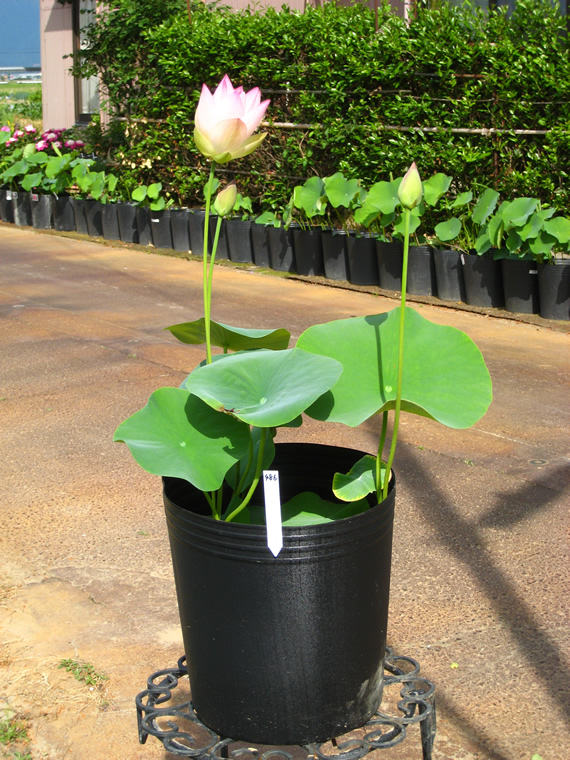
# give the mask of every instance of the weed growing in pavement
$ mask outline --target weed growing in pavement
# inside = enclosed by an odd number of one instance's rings
[[[91,663],[81,663],[75,660],[69,659],[62,659],[57,668],[64,668],[67,672],[71,672],[77,680],[89,686],[100,686],[104,681],[108,680],[108,676],[105,675],[96,671],[94,667]]]

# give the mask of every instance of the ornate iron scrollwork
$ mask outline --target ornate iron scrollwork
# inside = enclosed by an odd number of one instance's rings
[[[183,677],[187,677],[186,660],[182,656],[176,668],[157,671],[148,678],[147,689],[136,697],[139,739],[143,745],[150,734],[160,740],[166,750],[175,755],[206,760],[293,760],[299,757],[298,752],[293,754],[285,748],[259,749],[219,736],[200,721],[190,700],[177,705],[173,700],[173,692]],[[380,710],[362,727],[348,735],[323,743],[310,744],[303,747],[306,756],[320,760],[360,760],[372,752],[394,746],[405,739],[408,726],[419,723],[422,747],[423,760],[431,760],[436,728],[435,685],[419,675],[420,667],[416,660],[410,657],[396,655],[387,647],[385,662],[385,690],[400,685],[400,699],[397,703],[398,716],[390,715]]]

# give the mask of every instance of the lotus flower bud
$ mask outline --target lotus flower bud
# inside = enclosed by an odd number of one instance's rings
[[[423,189],[421,179],[414,161],[410,167],[402,180],[398,189],[398,197],[401,204],[405,208],[410,210],[417,206],[421,202],[423,194]]]
[[[214,203],[214,209],[219,216],[227,216],[234,208],[237,196],[237,189],[236,184],[232,182],[226,186],[223,190],[218,193]]]

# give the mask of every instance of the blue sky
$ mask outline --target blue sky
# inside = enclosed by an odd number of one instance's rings
[[[0,0],[0,67],[7,66],[30,66],[40,63],[39,0]]]

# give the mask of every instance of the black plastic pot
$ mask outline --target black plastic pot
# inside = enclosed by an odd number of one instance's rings
[[[102,212],[101,214],[102,205],[100,202],[93,199],[87,199],[85,203],[88,232],[89,235],[95,237],[103,237],[102,218]]]
[[[156,248],[173,249],[170,222],[170,210],[165,209],[160,211],[150,211],[150,219],[152,242]]]
[[[205,211],[201,209],[190,209],[189,220],[190,248],[192,254],[198,256],[203,257],[204,237],[204,229]]]
[[[226,220],[222,218],[222,220],[216,253],[216,260],[222,259],[229,260],[229,254],[226,230]],[[208,234],[209,244],[209,252],[212,253],[218,219],[218,217],[210,214]]]
[[[435,266],[431,247],[427,246],[409,246],[408,258],[407,293],[414,295],[437,296],[437,290]]]
[[[14,219],[12,197],[12,191],[5,188],[0,188],[0,220],[7,223],[13,223]]]
[[[125,202],[120,202],[116,204],[120,238],[122,242],[133,243],[139,243],[139,238],[137,220],[137,206],[133,204]]]
[[[349,234],[347,238],[347,248],[348,262],[350,277],[350,283],[358,285],[379,285],[378,265],[376,251],[376,240],[368,234],[357,235]]]
[[[101,218],[103,231],[103,235],[106,240],[120,240],[120,232],[117,211],[117,205],[114,203],[107,203],[102,205],[101,212]]]
[[[403,256],[402,244],[398,241],[389,242],[377,240],[376,245],[380,287],[388,290],[401,291],[402,276]]]
[[[254,263],[258,266],[266,268],[270,268],[269,248],[267,234],[267,227],[262,224],[253,223],[251,227],[251,234],[252,248]]]
[[[267,237],[269,250],[270,266],[274,271],[296,272],[293,238],[293,230],[282,227],[267,226]]]
[[[190,248],[189,221],[188,220],[190,211],[186,208],[170,208],[170,221],[172,240],[172,246],[174,250],[182,252],[188,252]]]
[[[29,193],[19,191],[21,192],[12,192],[12,198],[14,218],[14,224],[22,226],[32,226],[32,217],[31,202]]]
[[[53,216],[54,228],[58,231],[75,231],[75,216],[71,197],[69,196],[60,195],[55,197],[53,203]]]
[[[247,220],[231,219],[226,219],[226,234],[229,257],[231,261],[239,263],[251,263],[253,260],[253,256],[251,238],[251,221]]]
[[[212,520],[202,494],[180,479],[164,478],[164,498],[193,703],[200,719],[217,733],[237,740],[273,745],[303,744],[330,739],[366,723],[381,701],[390,578],[392,533],[395,488],[384,502],[359,515],[322,525],[283,528],[284,546],[277,558],[268,551],[265,526],[228,523]],[[346,472],[363,455],[360,451],[310,444],[279,444],[272,468],[279,471],[282,502],[307,489],[330,499],[332,478],[336,471]]]
[[[565,259],[538,265],[538,278],[540,309],[540,315],[546,319],[565,320],[570,320],[570,260]]]
[[[41,194],[31,192],[30,197],[32,216],[32,222],[35,229],[50,229],[53,225],[53,203],[54,197],[50,194]]]
[[[501,264],[505,306],[508,312],[533,314],[539,312],[539,300],[537,263],[533,261],[514,259],[502,259]]]
[[[461,252],[454,250],[443,250],[435,249],[433,252],[435,268],[438,298],[442,300],[449,301],[461,302],[465,301],[465,289],[463,273],[463,266],[461,260]]]
[[[330,229],[328,230],[322,230],[321,237],[325,276],[327,279],[349,281],[349,269],[346,242],[347,242],[347,235],[345,231],[341,230]]]
[[[312,229],[304,230],[298,227],[293,227],[293,236],[297,273],[306,276],[321,276],[325,274],[323,259],[321,233],[321,229]]]
[[[139,244],[146,246],[150,245],[152,237],[151,231],[150,212],[148,207],[140,206],[136,210],[136,218]]]
[[[76,231],[80,234],[87,235],[89,234],[87,219],[87,201],[84,199],[76,198],[72,198],[72,205],[74,214]]]
[[[462,257],[467,304],[482,307],[504,307],[503,285],[500,260],[494,259],[492,251],[478,256],[474,252]]]

